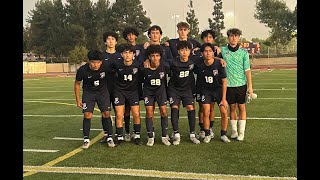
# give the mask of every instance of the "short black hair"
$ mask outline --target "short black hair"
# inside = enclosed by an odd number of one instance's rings
[[[125,51],[129,51],[135,53],[135,49],[133,45],[125,43],[126,44],[122,44],[117,47],[117,52],[121,53]]]
[[[228,38],[230,34],[238,35],[238,36],[242,35],[242,31],[240,29],[236,28],[232,28],[228,30],[227,33]]]
[[[208,34],[211,34],[214,40],[215,38],[215,32],[213,30],[209,29],[210,30],[206,30],[201,33],[201,39],[203,39],[203,38],[208,36]]]
[[[117,41],[118,41],[118,37],[117,33],[109,31],[108,31],[104,33],[103,36],[103,41],[106,42],[107,37],[110,36],[115,38],[116,40]]]
[[[178,41],[177,46],[177,50],[184,49],[182,48],[187,48],[191,50],[192,48],[192,46],[190,42],[186,41]]]
[[[162,51],[163,53],[161,45],[150,45],[146,50],[146,55],[148,56],[152,54],[159,53],[162,58]]]
[[[127,27],[124,29],[122,34],[124,39],[127,40],[127,35],[131,33],[135,35],[137,38],[139,36],[139,32],[138,31],[135,27],[131,26],[130,26],[128,27]]]
[[[162,31],[161,27],[157,25],[155,25],[151,26],[148,30],[148,35],[150,35],[152,30],[159,30],[161,35],[162,35]]]
[[[200,51],[203,52],[204,52],[205,48],[209,46],[210,48],[211,46],[211,48],[214,52],[214,45],[210,43],[205,43],[200,47]]]
[[[103,57],[102,56],[102,52],[98,50],[90,50],[87,55],[87,56],[90,62],[90,60],[101,60],[102,62]]]

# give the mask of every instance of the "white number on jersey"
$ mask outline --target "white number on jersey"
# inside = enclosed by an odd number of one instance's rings
[[[151,85],[155,85],[160,86],[161,84],[161,80],[159,79],[151,79],[150,82]]]
[[[124,75],[124,80],[127,81],[132,81],[132,75],[130,74],[128,75]]]
[[[190,76],[189,75],[189,71],[180,71],[179,77],[182,78]]]
[[[205,76],[206,82],[207,83],[213,83],[213,77],[211,76]]]

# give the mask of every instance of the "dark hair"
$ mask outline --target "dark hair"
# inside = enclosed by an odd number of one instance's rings
[[[155,25],[151,26],[148,30],[148,35],[150,35],[152,30],[159,30],[161,35],[162,35],[162,31],[161,27],[157,25]]]
[[[208,34],[211,34],[214,40],[215,38],[215,32],[213,30],[209,29],[210,30],[206,30],[201,33],[201,39],[202,39],[208,36]]]
[[[152,54],[159,53],[161,57],[162,55],[162,51],[163,53],[161,45],[150,45],[146,50],[146,52],[145,52],[147,56],[151,55]]]
[[[125,51],[129,51],[135,53],[135,49],[133,45],[129,44],[125,43],[127,44],[122,44],[117,47],[117,52],[121,53]]]
[[[188,41],[178,41],[177,46],[177,50],[184,49],[182,48],[187,48],[191,50],[192,48],[191,42],[190,44]]]
[[[103,57],[102,56],[102,52],[98,50],[90,50],[87,55],[88,59],[91,60],[101,60],[102,62]]]
[[[239,36],[242,35],[242,31],[240,29],[236,28],[232,28],[228,30],[227,33],[228,38],[230,34],[239,35]]]
[[[118,41],[118,37],[117,33],[109,31],[107,33],[106,31],[103,35],[103,41],[106,42],[107,37],[110,36],[115,38],[116,40],[117,41]]]
[[[182,27],[188,28],[189,30],[189,24],[185,22],[179,22],[177,25],[177,27],[178,29]]]
[[[205,48],[209,46],[210,48],[211,46],[211,48],[214,52],[214,48],[215,49],[213,44],[209,43],[204,43],[200,48],[201,53],[202,52],[206,49]]]
[[[139,32],[138,31],[135,27],[130,26],[128,27],[127,27],[124,29],[122,34],[124,39],[127,40],[127,35],[131,33],[135,35],[137,38],[139,36]]]

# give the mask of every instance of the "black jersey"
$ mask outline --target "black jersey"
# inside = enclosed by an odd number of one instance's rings
[[[197,75],[197,87],[201,89],[201,91],[205,90],[209,90],[209,91],[213,90],[217,88],[221,88],[222,86],[222,79],[225,78],[226,78],[226,73],[225,69],[218,60],[214,60],[214,61],[211,65],[207,66],[204,62],[204,61],[198,64],[196,64],[195,68],[195,72]]]
[[[105,61],[109,61],[122,60],[122,57],[120,53],[118,52],[112,53],[112,54],[105,51],[104,53],[103,51],[103,56]],[[109,71],[106,79],[107,81],[108,86],[107,84],[107,86],[109,91],[109,93],[113,93],[114,87],[115,71]]]
[[[177,39],[172,39],[168,40],[169,45],[171,52],[173,56],[173,58],[177,58],[175,57],[179,56],[177,48],[177,43],[179,42],[179,38],[175,38]],[[197,41],[193,39],[188,38],[187,40],[190,44],[191,42],[192,47],[191,52],[193,48],[199,47],[200,49],[201,45],[198,41]]]
[[[81,66],[77,71],[76,76],[76,80],[79,81],[83,81],[82,88],[82,89],[86,91],[95,92],[103,90],[107,86],[106,83],[106,76],[107,70],[103,64],[101,66],[97,71],[91,70],[89,66],[89,63],[85,63],[87,64]]]
[[[174,89],[183,91],[188,89],[191,88],[192,88],[192,80],[194,80],[194,73],[193,75],[194,63],[193,61],[190,57],[187,62],[182,62],[180,61],[180,57],[178,57],[172,60],[168,60],[170,67],[171,72],[171,76],[169,81],[168,86],[174,88]]]
[[[138,90],[138,89],[140,85],[139,83],[140,73],[143,61],[133,60],[132,64],[129,66],[125,65],[123,59],[119,60],[118,60],[111,62],[111,68],[116,71],[115,77],[116,78],[112,80],[114,83],[114,89],[115,91],[119,90],[124,91],[133,91]]]
[[[143,86],[144,90],[152,91],[152,92],[156,93],[159,89],[163,89],[165,90],[167,82],[167,80],[166,76],[170,71],[170,69],[169,64],[168,64],[165,62],[161,62],[158,68],[154,70],[147,68],[143,69],[143,73],[144,81]]]

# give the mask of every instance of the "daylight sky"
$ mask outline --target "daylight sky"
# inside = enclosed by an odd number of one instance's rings
[[[225,29],[221,31],[225,33],[228,28],[235,27],[240,28],[244,34],[241,36],[249,40],[256,37],[262,39],[266,39],[269,35],[269,28],[266,27],[254,18],[256,0],[223,0],[223,6],[222,10],[225,16],[224,23],[225,21]],[[175,24],[181,21],[186,21],[187,12],[189,11],[189,0],[141,0],[142,6],[147,13],[146,15],[151,19],[152,25],[159,25],[163,31],[163,37],[166,36],[173,38],[177,36]],[[199,28],[200,32],[209,27],[208,18],[212,18],[213,4],[213,0],[193,0],[193,6],[195,10],[195,14],[199,21]],[[34,8],[37,0],[23,0],[23,26],[27,25],[25,20],[28,16],[28,12]],[[288,5],[289,9],[293,11],[297,3],[297,0],[282,0]],[[91,0],[92,2],[96,2],[98,0]],[[112,3],[116,0],[109,0]],[[66,0],[62,0],[62,2],[66,2]]]

